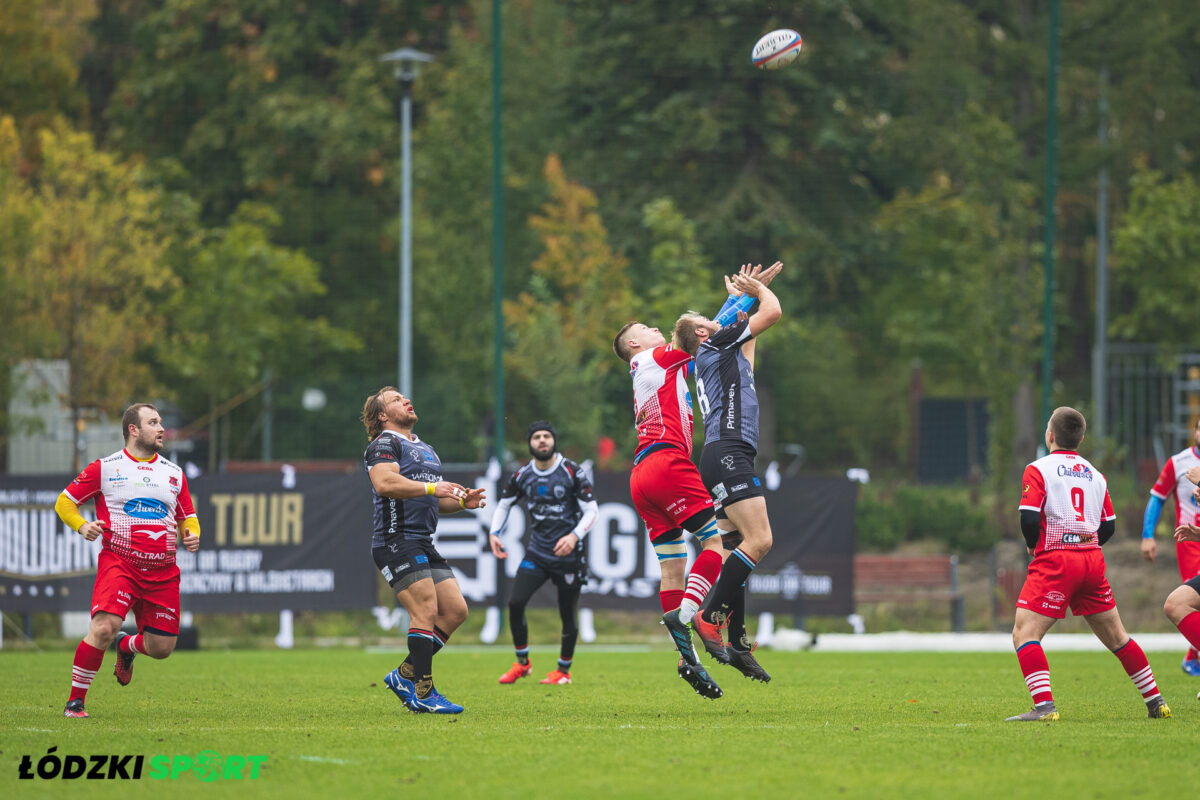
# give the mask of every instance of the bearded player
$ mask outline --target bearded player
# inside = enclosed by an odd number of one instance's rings
[[[121,686],[131,683],[133,662],[137,653],[164,660],[174,651],[179,631],[180,571],[174,560],[180,531],[185,548],[193,553],[198,549],[200,530],[183,469],[159,455],[164,442],[164,427],[156,407],[143,403],[131,405],[122,415],[125,448],[89,464],[59,496],[55,509],[64,523],[90,541],[103,537],[91,607],[92,616],[88,632],[77,648],[73,664],[71,690],[63,716],[87,719],[84,699],[102,663],[105,650],[116,639],[117,659],[114,675]],[[133,610],[139,632],[132,636],[119,630],[128,611]],[[96,521],[88,521],[80,514],[79,506],[95,497]]]

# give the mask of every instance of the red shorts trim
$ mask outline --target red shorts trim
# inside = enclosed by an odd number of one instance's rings
[[[1178,566],[1181,578],[1185,582],[1200,574],[1200,542],[1185,541],[1176,543]]]
[[[131,609],[134,613],[139,631],[148,628],[165,635],[179,635],[180,582],[178,566],[147,573],[130,565],[118,556],[106,550],[102,550],[98,560],[98,570],[92,596],[91,615],[101,612],[113,614],[124,618]]]
[[[1038,554],[1030,564],[1027,577],[1017,602],[1017,608],[1025,608],[1047,617],[1063,620],[1068,605],[1075,616],[1085,616],[1109,610],[1117,607],[1107,577],[1102,550],[1097,548],[1080,551],[1053,550]]]
[[[651,453],[632,469],[630,477],[630,489],[634,506],[645,523],[649,536],[652,540],[669,531],[683,527],[683,522],[697,513],[713,509],[713,501],[702,481],[697,467],[681,450],[671,447]]]

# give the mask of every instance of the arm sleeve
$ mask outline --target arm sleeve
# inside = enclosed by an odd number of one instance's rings
[[[516,500],[516,496],[503,496],[498,502],[490,523],[489,535],[494,535],[499,536],[506,524],[510,511]]]
[[[713,320],[723,327],[737,321],[738,312],[744,312],[749,313],[756,302],[756,298],[746,294],[736,297],[732,295],[715,318]]]
[[[1157,497],[1161,500],[1165,500],[1170,494],[1174,492],[1177,482],[1177,477],[1175,473],[1175,467],[1174,458],[1170,458],[1166,462],[1155,483],[1151,489],[1151,495]]]
[[[1108,519],[1101,522],[1097,531],[1099,544],[1103,546],[1115,533],[1115,519]]]
[[[1142,539],[1152,539],[1154,536],[1154,531],[1159,520],[1164,503],[1163,499],[1153,494],[1151,494],[1146,507],[1143,520]]]
[[[86,523],[86,519],[82,516],[77,505],[64,490],[58,497],[54,508],[60,518],[68,527],[77,532],[82,525]]]
[[[580,501],[580,507],[583,513],[573,531],[581,541],[594,525],[598,518],[598,505],[595,500]]]
[[[1023,537],[1028,548],[1032,549],[1036,547],[1040,536],[1040,522],[1041,516],[1040,511],[1032,511],[1023,507],[1020,512],[1020,524]]]
[[[666,369],[676,366],[682,365],[692,360],[692,356],[682,350],[677,348],[672,345],[664,345],[652,351],[652,356],[658,365]]]
[[[193,515],[182,520],[181,527],[184,534],[191,533],[198,537],[200,536],[200,528],[197,517]]]

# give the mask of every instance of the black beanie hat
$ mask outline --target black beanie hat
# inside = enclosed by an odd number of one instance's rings
[[[533,434],[539,431],[548,431],[557,441],[557,435],[553,426],[549,421],[543,420],[539,420],[530,424],[527,434],[527,442],[532,438]]]

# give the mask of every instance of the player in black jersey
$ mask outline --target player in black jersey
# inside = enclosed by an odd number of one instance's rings
[[[741,315],[737,321],[724,327],[695,313],[684,314],[676,323],[673,338],[682,349],[694,354],[698,400],[705,424],[705,443],[700,462],[701,477],[717,505],[717,514],[728,554],[716,583],[694,625],[708,652],[721,663],[731,664],[749,677],[765,682],[771,679],[752,656],[753,647],[744,628],[744,584],[754,568],[772,547],[772,534],[761,480],[755,473],[754,462],[757,455],[759,411],[753,373],[755,338],[778,321],[782,313],[778,299],[762,280],[754,278],[748,265],[730,279],[731,289],[758,298],[758,309],[750,316]],[[729,647],[725,646],[721,631],[731,624]],[[768,272],[772,279],[782,266],[777,263]]]
[[[393,387],[385,387],[366,399],[362,417],[370,442],[363,457],[373,491],[374,516],[371,556],[409,615],[408,655],[402,664],[385,677],[385,683],[413,713],[460,714],[464,709],[438,693],[432,680],[432,658],[467,615],[466,602],[451,569],[431,541],[440,515],[485,506],[485,491],[442,480],[440,459],[432,447],[411,433],[418,418],[411,402]]]
[[[525,608],[535,592],[549,579],[556,587],[562,627],[561,650],[556,669],[548,673],[542,684],[571,684],[570,673],[578,631],[577,617],[579,596],[587,574],[583,539],[598,518],[598,507],[593,497],[593,486],[575,463],[556,452],[556,434],[550,422],[536,421],[528,427],[528,446],[533,459],[513,474],[502,492],[491,524],[489,539],[493,554],[500,559],[508,557],[500,538],[512,507],[519,499],[525,501],[532,530],[529,543],[516,575],[508,606],[510,623],[517,660],[499,679],[500,684],[510,684],[531,674]]]

